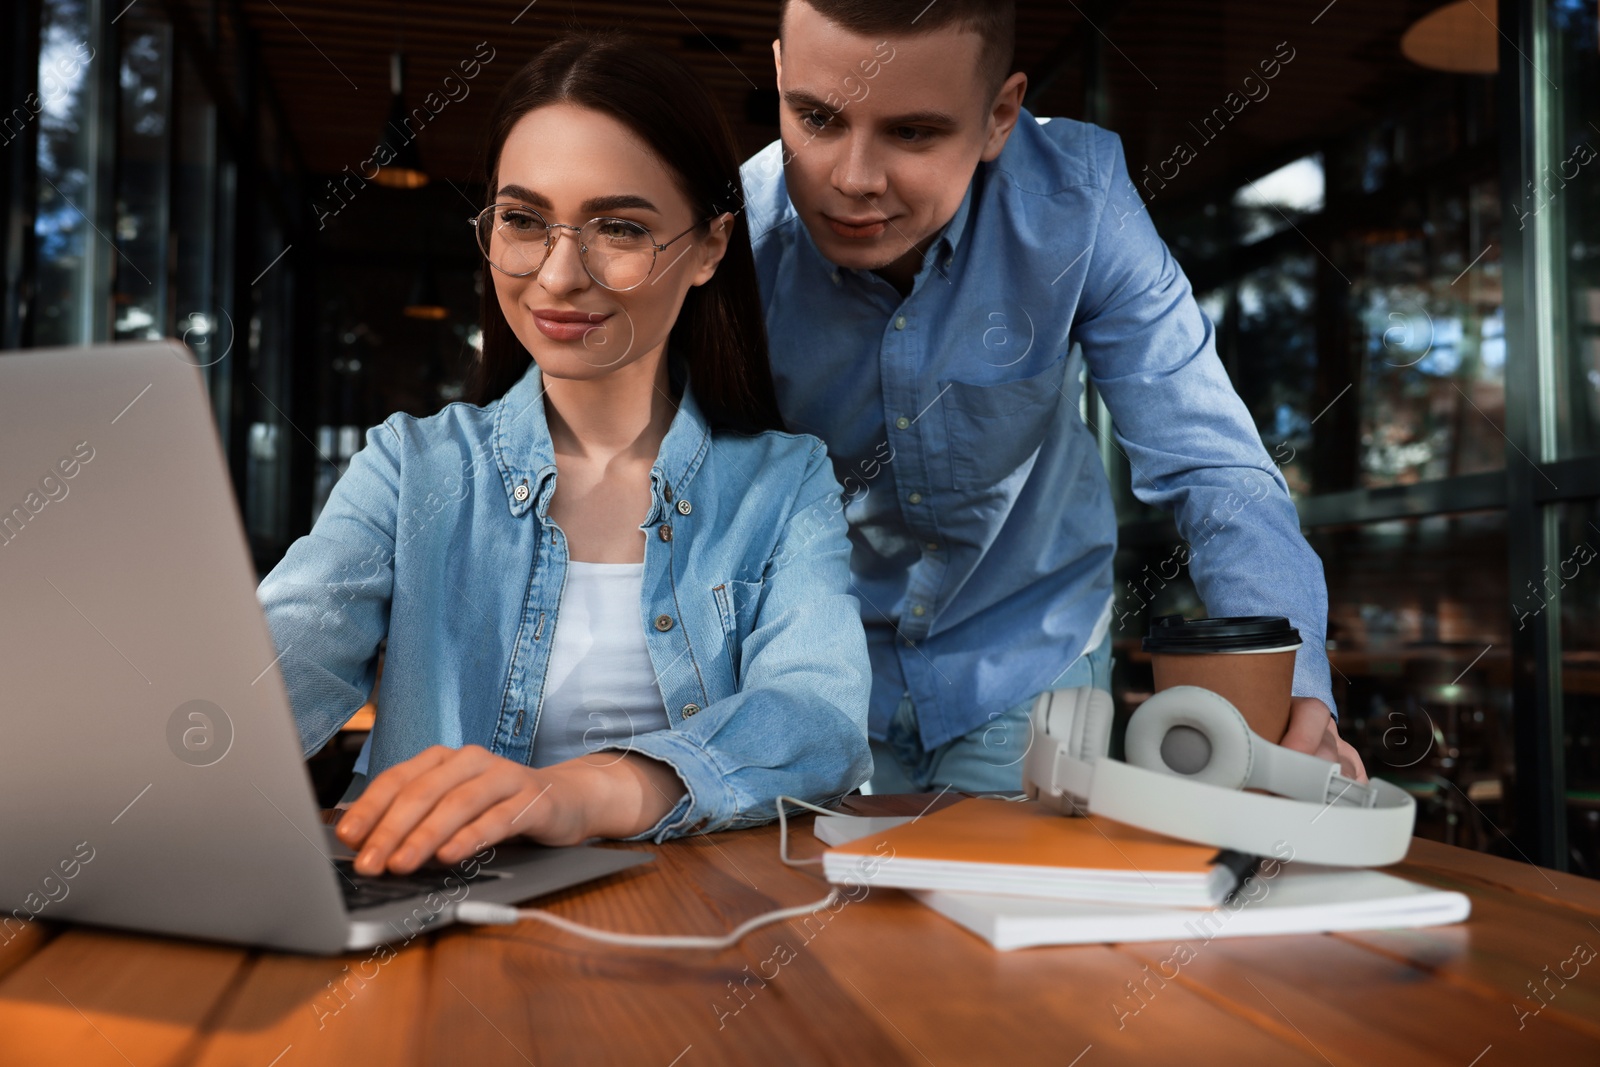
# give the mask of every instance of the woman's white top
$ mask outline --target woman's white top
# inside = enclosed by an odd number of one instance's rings
[[[643,563],[622,564],[569,561],[553,637],[543,699],[535,729],[531,765],[547,766],[596,751],[610,742],[625,745],[633,736],[670,727],[645,640],[641,610]]]
[[[621,564],[569,561],[554,632],[542,706],[536,721],[531,766],[546,767],[599,749],[610,742],[625,745],[631,737],[670,726],[646,644],[641,611],[643,563]],[[355,764],[355,773],[366,773],[371,741],[370,734]]]

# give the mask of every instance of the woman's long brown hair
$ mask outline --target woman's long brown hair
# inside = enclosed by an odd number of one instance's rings
[[[558,39],[513,75],[494,106],[485,158],[484,185],[492,202],[500,157],[507,135],[524,114],[540,107],[565,101],[611,115],[634,131],[670,168],[695,211],[706,220],[725,211],[738,211],[725,255],[711,280],[689,290],[666,344],[670,357],[686,365],[697,401],[712,428],[745,433],[784,428],[771,375],[759,289],[744,214],[737,152],[726,120],[706,90],[689,69],[644,42],[613,33],[570,33]],[[482,353],[469,372],[463,399],[484,405],[503,396],[525,373],[532,359],[504,318],[486,259],[481,307]]]

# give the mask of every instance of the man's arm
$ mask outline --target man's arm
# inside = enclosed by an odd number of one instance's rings
[[[1293,692],[1298,699],[1289,741],[1308,751],[1334,748],[1331,718],[1319,724],[1312,714],[1318,701],[1329,716],[1336,716],[1325,644],[1327,596],[1321,561],[1303,537],[1286,484],[1264,448],[1249,413],[1232,386],[1215,350],[1214,328],[1199,309],[1187,279],[1156,231],[1128,174],[1119,139],[1102,131],[1095,149],[1108,188],[1073,338],[1081,343],[1089,370],[1114,419],[1116,436],[1129,461],[1134,493],[1144,502],[1173,511],[1180,534],[1189,544],[1191,576],[1211,616],[1284,614],[1300,632],[1304,644],[1296,658]]]

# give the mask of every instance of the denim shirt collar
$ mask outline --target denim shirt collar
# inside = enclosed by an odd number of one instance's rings
[[[940,238],[930,249],[930,254],[943,251],[943,256],[939,261],[943,266],[943,259],[951,256],[959,245],[966,229],[974,196],[974,187],[977,181],[976,171],[973,180],[969,181],[964,196],[950,222],[946,225]],[[980,162],[979,169],[985,165]]]
[[[535,507],[539,516],[546,516],[555,485],[556,464],[543,401],[542,371],[531,360],[526,373],[496,404],[493,445],[511,513],[520,517]],[[709,450],[711,430],[689,384],[687,369],[673,361],[672,380],[681,386],[681,400],[651,470],[652,507],[641,528],[661,520],[676,496],[685,492]]]

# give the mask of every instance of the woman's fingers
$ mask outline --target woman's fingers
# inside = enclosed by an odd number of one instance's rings
[[[538,777],[530,777],[523,786],[507,798],[492,806],[459,830],[436,850],[441,863],[453,863],[492,844],[518,834],[526,833],[541,823],[542,813],[538,810],[552,784],[547,782],[540,786]]]
[[[479,746],[468,746],[456,751],[437,746],[381,774],[368,788],[368,792],[378,786],[385,776],[404,769],[406,774],[396,774],[374,801],[381,808],[371,829],[366,835],[354,867],[359,873],[373,875],[394,863],[393,853],[446,793],[463,782],[479,774],[495,757]],[[424,855],[411,865],[422,862]]]
[[[507,836],[514,831],[506,830],[485,832],[474,828],[486,812],[495,810],[505,802],[513,802],[527,792],[534,773],[530,768],[499,757],[492,757],[493,762],[440,797],[429,812],[399,843],[389,861],[389,869],[397,873],[408,873],[437,854],[441,863],[451,863]],[[440,847],[463,837],[471,837],[464,848],[445,850]]]
[[[351,847],[356,847],[364,841],[372,827],[383,817],[393,799],[407,783],[451,757],[457,751],[443,746],[433,746],[414,757],[386,770],[371,780],[361,795],[347,808],[338,825],[336,831],[341,840]]]

